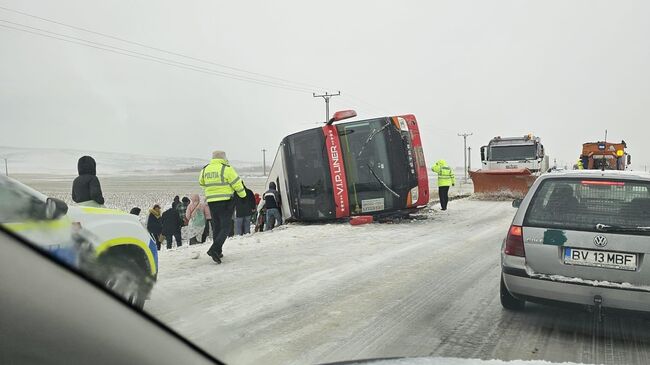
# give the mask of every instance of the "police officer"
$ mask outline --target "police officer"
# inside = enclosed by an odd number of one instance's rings
[[[448,166],[445,160],[441,159],[436,162],[432,167],[432,171],[438,175],[438,179],[439,195],[441,207],[442,211],[447,210],[449,187],[455,185],[455,176],[452,169]]]
[[[576,169],[581,170],[585,169],[583,164],[582,159],[578,159],[576,165]]]
[[[235,193],[241,198],[246,198],[246,193],[243,184],[235,169],[228,164],[225,152],[221,151],[214,151],[210,163],[203,168],[199,176],[199,184],[203,187],[205,196],[209,207],[212,218],[213,232],[213,243],[207,253],[217,264],[221,263],[223,245],[227,237],[233,223],[232,218],[234,210],[234,202],[233,197]]]

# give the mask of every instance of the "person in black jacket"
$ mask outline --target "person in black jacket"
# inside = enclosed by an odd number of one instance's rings
[[[147,222],[147,229],[152,235],[156,241],[158,251],[160,251],[162,242],[161,237],[162,233],[161,214],[161,208],[157,203],[153,208],[149,210],[149,214]]]
[[[236,215],[234,223],[234,234],[239,235],[250,234],[251,218],[256,209],[254,193],[244,185],[243,186],[246,192],[246,197],[242,198],[236,195],[234,199],[235,203]]]
[[[162,225],[162,233],[165,237],[167,242],[167,248],[170,249],[172,248],[172,238],[176,238],[177,247],[182,246],[181,231],[182,223],[180,218],[178,214],[177,205],[180,203],[173,202],[171,208],[165,211],[162,215],[161,221]]]
[[[96,162],[91,156],[83,156],[78,161],[78,170],[79,176],[74,179],[72,189],[72,200],[77,203],[84,205],[103,205],[105,201],[102,192],[99,180],[96,175]]]
[[[275,182],[269,182],[269,189],[264,193],[263,198],[265,201],[264,205],[266,209],[265,216],[265,224],[264,231],[268,231],[273,229],[277,221],[277,225],[282,225],[282,215],[280,211],[281,203],[281,199],[280,194],[277,189]]]

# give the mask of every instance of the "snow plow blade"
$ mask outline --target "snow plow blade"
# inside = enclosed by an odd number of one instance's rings
[[[523,197],[527,192],[537,177],[531,173],[527,168],[522,169],[507,169],[470,171],[469,173],[474,185],[474,193],[508,198],[513,197]]]

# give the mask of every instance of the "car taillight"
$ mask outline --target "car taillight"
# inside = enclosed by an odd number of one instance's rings
[[[525,253],[523,237],[523,228],[520,226],[512,225],[509,230],[506,240],[505,248],[504,253],[507,255],[525,257]]]

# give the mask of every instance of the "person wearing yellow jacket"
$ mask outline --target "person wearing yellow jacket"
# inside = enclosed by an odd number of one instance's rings
[[[209,207],[212,218],[213,232],[213,243],[207,253],[217,264],[221,263],[223,245],[231,228],[234,209],[234,202],[233,198],[235,193],[241,198],[246,198],[246,192],[242,181],[233,167],[230,166],[227,160],[225,152],[221,151],[214,151],[210,163],[201,170],[199,177],[199,183],[204,190],[205,197]]]
[[[445,160],[439,159],[432,167],[432,171],[438,175],[438,185],[440,202],[442,210],[447,210],[448,200],[449,202],[448,194],[450,186],[455,186],[455,176],[453,171],[447,164]]]
[[[582,170],[584,169],[584,165],[583,164],[582,159],[578,159],[576,165],[575,164],[575,169]]]

